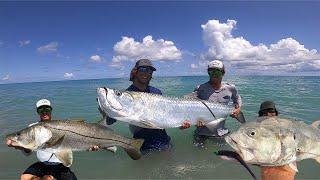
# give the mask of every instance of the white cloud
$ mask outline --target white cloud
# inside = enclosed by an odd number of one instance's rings
[[[242,68],[261,69],[261,68],[268,69],[290,71],[294,70],[296,71],[308,69],[318,69],[320,70],[318,62],[320,60],[320,56],[316,49],[308,49],[306,48],[296,40],[291,37],[279,40],[279,41],[273,44],[267,45],[261,43],[257,45],[253,45],[243,37],[233,37],[232,30],[236,27],[237,21],[228,19],[226,23],[220,23],[219,20],[209,20],[207,23],[201,26],[203,30],[203,37],[204,43],[208,46],[208,50],[203,59],[211,59],[215,58],[230,62],[231,65],[238,66]]]
[[[38,48],[37,47],[37,51],[41,53],[45,53],[56,52],[58,49],[58,44],[59,46],[58,42],[50,42],[49,44],[42,46]]]
[[[0,46],[1,48],[4,44],[4,42],[0,40]]]
[[[67,71],[64,75],[64,78],[69,79],[74,77],[73,73],[67,73]]]
[[[192,69],[197,69],[199,66],[195,64],[192,64],[190,65]]]
[[[142,58],[148,58],[152,60],[176,60],[181,59],[182,55],[181,51],[176,47],[172,41],[167,41],[163,39],[153,40],[152,35],[151,37],[150,35],[143,38],[142,42],[138,42],[133,39],[134,38],[126,37],[122,37],[122,40],[116,43],[113,48],[114,50],[115,55],[113,57],[112,61],[114,62],[118,62],[130,60],[132,61],[135,60]]]
[[[1,79],[4,81],[10,80],[10,75],[6,74],[8,75],[6,75]]]
[[[92,55],[90,58],[91,61],[97,62],[101,62],[102,60],[102,58],[98,55]]]
[[[31,40],[23,40],[25,41],[20,41],[18,42],[20,46],[25,46],[30,44],[31,42]]]
[[[120,70],[124,70],[124,66],[125,65],[121,64],[121,62],[112,62],[107,65],[110,67],[112,67]]]

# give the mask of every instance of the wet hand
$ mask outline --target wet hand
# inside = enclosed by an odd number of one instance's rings
[[[180,129],[183,129],[181,130],[185,129],[190,128],[190,123],[187,119],[182,125],[181,127],[180,125]]]
[[[236,118],[240,112],[241,110],[240,106],[239,105],[235,105],[235,108],[231,114],[231,117]]]
[[[95,146],[94,146],[88,149],[88,151],[97,151],[101,148],[97,145]]]

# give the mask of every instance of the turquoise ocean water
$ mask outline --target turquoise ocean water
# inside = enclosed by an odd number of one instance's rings
[[[170,179],[250,179],[250,175],[239,164],[222,160],[214,155],[213,151],[219,148],[229,148],[223,143],[210,141],[203,147],[195,147],[192,138],[194,127],[185,130],[173,129],[166,130],[172,139],[173,149],[169,152],[157,152],[147,155],[136,161],[131,160],[121,148],[114,154],[105,151],[93,152],[74,152],[74,163],[71,167],[79,179],[104,179],[108,178],[117,179],[157,179],[161,178]],[[29,124],[38,121],[38,117],[35,111],[35,102],[41,98],[47,98],[51,100],[54,108],[53,113],[54,119],[84,119],[90,122],[98,121],[100,117],[97,109],[96,96],[96,88],[103,86],[120,89],[124,89],[131,84],[127,79],[100,79],[96,80],[86,80],[51,82],[11,84],[0,84],[0,136],[1,140],[0,147],[0,179],[19,179],[21,173],[36,160],[34,155],[27,157],[15,149],[6,147],[4,137],[8,133],[24,128]],[[309,124],[313,121],[320,119],[320,77],[293,77],[247,76],[243,77],[226,77],[225,80],[236,85],[243,100],[243,111],[248,121],[252,120],[256,117],[260,103],[265,100],[272,100],[276,102],[281,117],[302,120]],[[152,85],[161,89],[164,95],[179,97],[191,92],[197,85],[207,81],[207,77],[157,77],[152,80]],[[319,169],[320,165],[312,160],[305,160],[298,163],[299,172],[295,179],[319,179],[320,175]],[[131,137],[127,124],[120,122],[112,126],[115,131],[127,137]],[[231,118],[227,118],[227,126],[232,130],[236,129],[239,124]],[[259,176],[259,169],[251,166],[256,175]]]

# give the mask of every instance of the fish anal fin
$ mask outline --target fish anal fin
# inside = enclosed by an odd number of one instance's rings
[[[113,146],[105,148],[104,149],[113,153],[115,153],[117,151],[117,147],[116,146]]]
[[[59,151],[54,153],[57,158],[61,161],[64,166],[69,167],[72,165],[73,161],[73,155],[71,150],[69,149],[65,149],[67,150]]]
[[[320,124],[320,120],[316,120],[318,121],[314,121],[311,125],[313,128],[318,129],[318,128]]]
[[[314,159],[319,163],[320,163],[320,156],[319,156]]]
[[[295,171],[296,172],[298,172],[298,170],[296,162],[292,162],[294,163],[290,163],[289,166],[289,167]]]

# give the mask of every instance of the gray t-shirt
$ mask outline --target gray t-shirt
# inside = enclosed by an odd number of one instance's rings
[[[237,90],[234,85],[228,83],[222,82],[222,85],[220,89],[216,90],[211,86],[210,82],[209,82],[202,84],[196,88],[193,94],[198,98],[203,100],[207,100],[213,102],[217,102],[227,104],[231,102],[236,105],[236,104],[240,106],[241,108],[242,103],[241,98],[237,91]],[[228,133],[228,129],[224,128],[226,118],[224,118],[224,120],[217,124],[213,122],[211,126],[210,122],[203,127],[197,127],[196,131],[195,131],[198,135],[211,136],[221,136],[227,133]]]

